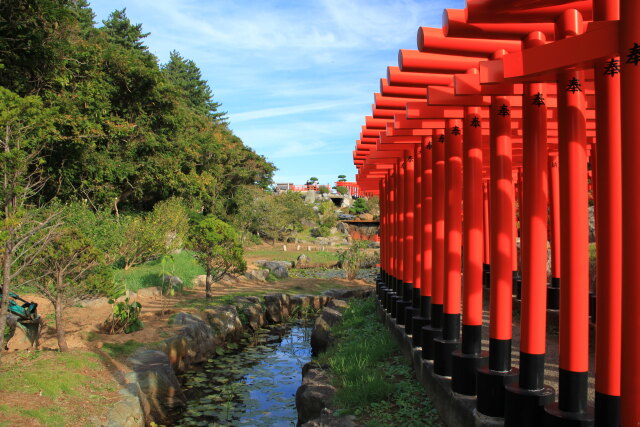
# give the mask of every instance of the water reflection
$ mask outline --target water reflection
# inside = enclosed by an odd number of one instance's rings
[[[311,359],[310,338],[310,326],[294,325],[284,332],[282,338],[273,335],[274,331],[261,333],[257,338],[257,345],[248,347],[234,354],[223,355],[210,360],[204,366],[202,371],[185,374],[183,378],[185,391],[188,398],[188,406],[175,425],[182,426],[206,426],[229,425],[264,426],[295,426],[297,419],[295,404],[295,393],[301,382],[301,367]]]

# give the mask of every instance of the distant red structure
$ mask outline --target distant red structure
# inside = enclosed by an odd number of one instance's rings
[[[354,230],[350,232],[350,237],[354,240],[363,240],[375,242],[380,242],[380,237],[378,234],[370,235],[364,234]]]
[[[349,195],[357,197],[360,197],[361,193],[360,192],[360,188],[357,182],[356,182],[337,181],[335,184],[336,187],[345,187],[348,189]]]
[[[296,185],[292,183],[276,183],[276,191],[292,191],[297,192],[316,191],[320,191],[320,188],[323,187],[330,188],[330,185],[308,184],[300,185]]]

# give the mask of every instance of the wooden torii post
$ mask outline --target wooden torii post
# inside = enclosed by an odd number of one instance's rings
[[[522,103],[525,115],[532,109],[524,100],[545,92],[543,82],[558,82],[558,114],[549,103],[545,105],[561,122],[558,130],[553,121],[535,128],[535,121],[523,118],[522,131],[525,158],[521,209],[523,248],[523,343],[520,350],[530,365],[529,375],[520,375],[519,387],[525,390],[540,382],[539,361],[544,342],[539,328],[525,327],[540,316],[542,295],[540,283],[540,239],[532,219],[541,218],[540,188],[548,187],[543,182],[527,177],[544,175],[544,162],[548,161],[551,211],[556,213],[559,202],[563,204],[561,227],[557,223],[557,213],[552,214],[552,285],[549,296],[557,294],[559,274],[557,253],[558,229],[562,229],[564,249],[561,295],[561,338],[560,402],[547,409],[546,422],[550,425],[591,425],[583,385],[587,339],[584,332],[588,325],[588,286],[584,285],[585,260],[578,255],[585,247],[582,223],[585,214],[578,209],[573,216],[569,210],[586,202],[586,166],[591,113],[586,107],[584,92],[576,90],[569,95],[564,89],[581,85],[585,90],[590,73],[594,75],[598,103],[596,152],[599,164],[593,174],[595,180],[598,246],[596,408],[595,421],[604,425],[615,425],[621,393],[623,425],[635,425],[639,417],[638,410],[637,361],[640,355],[640,348],[632,337],[639,326],[633,303],[640,292],[635,282],[638,233],[635,226],[640,208],[633,191],[640,180],[635,161],[640,153],[631,142],[636,135],[631,126],[621,126],[616,107],[620,105],[620,114],[631,124],[638,118],[634,97],[638,90],[637,66],[640,54],[638,31],[632,24],[640,11],[632,1],[622,1],[623,14],[619,23],[615,18],[618,1],[595,1],[593,16],[598,22],[589,25],[585,34],[575,12],[565,12],[570,8],[577,8],[585,19],[591,19],[590,2],[537,0],[513,1],[470,1],[467,12],[448,11],[444,29],[447,36],[521,39],[532,31],[539,31],[549,40],[559,39],[537,47],[510,51],[500,60],[481,65],[481,86],[504,83],[525,83]],[[389,117],[407,98],[418,97],[413,90],[393,88],[392,73],[417,82],[428,73],[389,70],[387,86],[381,84],[381,103],[375,107],[372,121],[367,120],[367,133],[375,117]],[[541,139],[543,130],[547,131],[549,142],[560,138],[559,159],[552,149],[547,161],[541,156],[540,145],[531,141]],[[363,130],[362,146],[355,159],[363,167],[370,144]],[[403,136],[402,128],[384,129],[388,136]],[[555,171],[559,169],[563,192],[559,195]],[[431,56],[431,60],[439,67],[443,60],[442,56]],[[621,135],[622,143],[616,151],[616,131]],[[622,61],[617,65],[613,60],[622,52]],[[615,84],[622,84],[623,91],[621,98]],[[622,224],[626,226],[624,238],[621,234]],[[558,79],[558,73],[572,72]],[[515,390],[510,385],[508,395]],[[391,98],[405,98],[402,102]],[[620,311],[625,322],[620,322]],[[546,115],[537,114],[539,120]]]
[[[618,38],[623,32],[616,27],[617,2],[595,1],[596,19],[609,21],[593,22],[583,35],[581,27],[571,31],[570,26],[579,27],[580,19],[578,12],[566,12],[556,25],[571,36],[528,51],[506,56],[504,63],[504,78],[513,81],[537,78],[544,81],[549,74],[561,73],[568,69],[583,69],[595,66],[597,105],[598,157],[604,159],[598,168],[597,181],[598,196],[596,210],[607,218],[608,222],[598,221],[597,235],[598,243],[598,323],[596,343],[596,422],[608,425],[617,425],[620,385],[621,331],[620,314],[622,281],[620,275],[622,271],[616,254],[622,254],[621,215],[624,183],[619,173],[621,160],[619,142],[619,67],[615,60],[619,51]],[[577,285],[569,285],[563,296],[564,280],[561,290],[561,334],[566,340],[561,341],[561,353],[565,355],[561,361],[560,401],[558,407],[549,407],[549,417],[579,417],[588,412],[586,392],[588,333],[588,302],[585,288],[587,270],[584,266],[586,258],[584,241],[575,241],[576,235],[584,240],[581,228],[584,212],[563,215],[567,227],[560,225],[567,235],[563,239],[564,254],[575,258],[562,261],[563,267]],[[569,129],[565,133],[568,142],[560,147],[579,150],[573,153],[565,152],[564,161],[584,159],[578,167],[586,169],[584,138],[578,134],[576,143]],[[565,192],[578,193],[586,198],[586,191],[578,189],[569,181],[587,172],[575,171],[565,176]],[[580,79],[580,75],[565,75],[562,85],[569,88],[573,78]],[[560,173],[572,167],[571,163],[565,164],[560,152]],[[577,96],[567,98],[567,108],[575,109],[571,103]],[[576,208],[574,199],[567,208]],[[576,185],[586,186],[585,179]],[[577,230],[572,233],[572,225],[577,225]],[[582,356],[570,357],[577,352]]]

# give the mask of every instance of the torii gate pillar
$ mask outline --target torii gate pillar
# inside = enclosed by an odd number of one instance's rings
[[[640,14],[640,3],[636,0],[620,0],[620,32],[619,36],[621,60],[621,70],[622,174],[622,227],[623,231],[622,285],[622,337],[621,390],[621,420],[623,426],[636,426],[640,420],[640,341],[637,336],[640,326],[640,316],[638,310],[638,301],[640,301],[640,263],[637,258],[640,253],[640,200],[640,148],[638,132],[636,124],[640,113],[640,26],[637,21]]]

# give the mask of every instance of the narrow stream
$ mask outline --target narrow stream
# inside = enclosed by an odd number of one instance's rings
[[[295,405],[295,393],[301,382],[301,367],[311,359],[310,336],[311,326],[291,325],[285,331],[274,329],[264,330],[257,334],[255,345],[251,345],[231,354],[225,354],[211,359],[204,365],[202,371],[186,373],[181,377],[188,400],[188,406],[176,422],[175,426],[205,426],[228,425],[271,426],[295,426],[297,421],[297,413]]]

